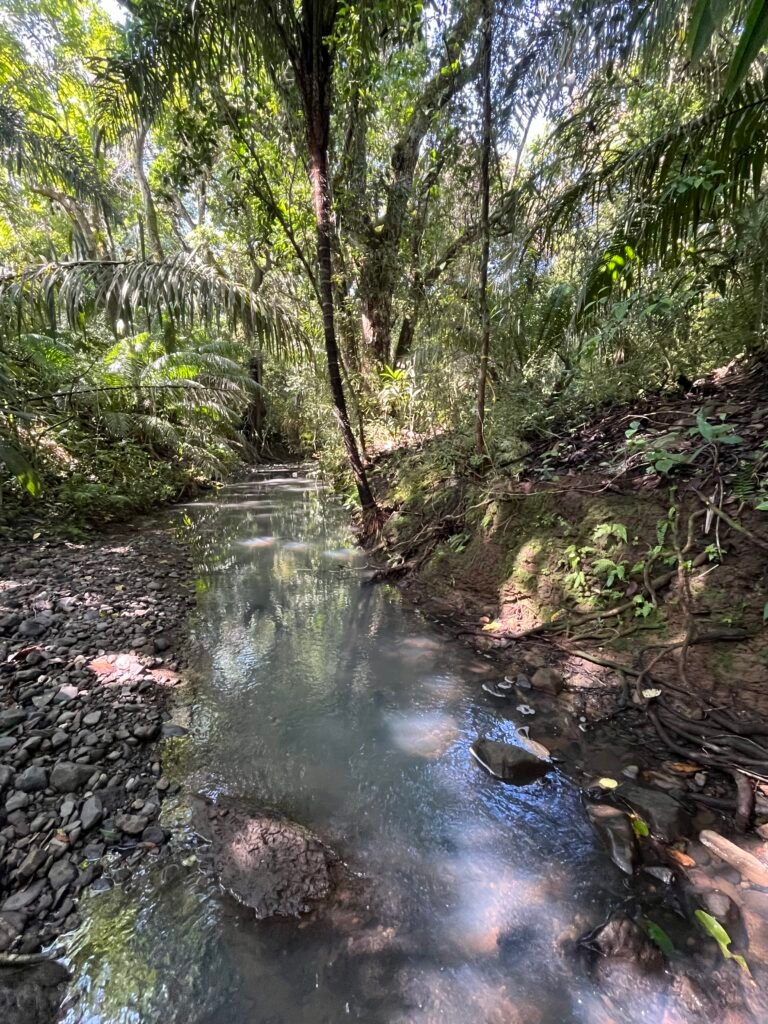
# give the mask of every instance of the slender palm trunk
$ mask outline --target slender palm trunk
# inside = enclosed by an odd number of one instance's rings
[[[492,0],[485,0],[483,5],[482,70],[481,74],[482,104],[481,200],[480,222],[481,232],[480,302],[482,334],[481,339],[481,355],[478,381],[475,432],[475,441],[477,452],[482,455],[486,451],[484,429],[491,328],[488,294],[488,273],[490,242],[490,218],[489,213],[490,191],[490,161],[492,120],[491,93],[492,21],[493,17]]]

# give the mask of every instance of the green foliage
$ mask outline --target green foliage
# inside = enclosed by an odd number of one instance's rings
[[[566,433],[604,404],[657,394],[683,375],[693,379],[745,352],[764,353],[767,330],[768,198],[764,189],[768,96],[761,62],[768,26],[760,0],[631,4],[559,0],[545,6],[507,2],[494,4],[492,230],[488,295],[478,289],[478,85],[482,4],[361,3],[316,4],[317,24],[293,5],[143,0],[122,25],[112,24],[99,6],[67,0],[0,0],[0,432],[5,502],[61,501],[117,516],[135,494],[144,503],[225,473],[247,441],[267,454],[312,453],[343,489],[350,480],[326,375],[307,149],[308,110],[298,69],[311,41],[333,80],[327,123],[313,125],[328,142],[333,302],[342,383],[355,440],[370,452],[451,432],[453,440],[430,454],[424,481],[452,479],[447,464],[481,478],[489,471],[515,476],[535,445],[540,476],[554,476]],[[656,431],[640,418],[628,424],[625,444],[603,467],[618,474],[640,464],[651,478],[690,474],[741,440],[724,418],[714,422],[701,408],[695,426]],[[572,592],[601,600],[630,587],[652,560],[669,557],[664,541],[633,565],[619,524],[605,523],[591,542],[565,551]],[[492,326],[485,439],[487,452],[478,457],[468,440],[475,397],[482,300],[487,297]],[[745,452],[735,488],[757,509],[767,508],[766,451]],[[638,616],[650,615],[651,603],[636,594]]]
[[[733,959],[747,975],[751,973],[744,957],[733,953],[730,949],[732,939],[720,923],[711,915],[698,908],[695,912],[695,917],[704,930],[717,942],[724,959]]]
[[[649,937],[665,956],[672,956],[675,952],[675,946],[668,934],[655,922],[647,918],[642,918],[641,924],[646,933]]]

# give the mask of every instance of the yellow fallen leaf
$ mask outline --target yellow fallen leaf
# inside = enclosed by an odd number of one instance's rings
[[[691,763],[683,762],[665,762],[664,766],[670,769],[671,771],[682,774],[693,774],[702,770],[702,766]]]
[[[650,688],[642,690],[642,696],[646,699],[651,699],[660,696],[663,690],[656,688]]]
[[[482,627],[484,631],[498,631],[503,629],[503,623],[499,620],[493,620]]]
[[[598,785],[602,788],[607,790],[611,790],[617,788],[619,784],[616,780],[608,777],[604,777],[598,780]]]

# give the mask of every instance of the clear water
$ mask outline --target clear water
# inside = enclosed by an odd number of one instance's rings
[[[524,789],[504,785],[487,776],[468,753],[478,735],[514,739],[516,711],[503,711],[479,690],[489,666],[435,631],[391,589],[365,582],[365,558],[356,550],[343,512],[316,483],[285,471],[224,489],[219,499],[189,506],[200,554],[195,638],[207,653],[195,697],[184,782],[187,792],[236,796],[255,808],[276,808],[314,830],[342,856],[361,893],[306,918],[257,922],[220,893],[182,838],[175,863],[145,870],[134,882],[88,901],[88,920],[69,955],[75,976],[67,1024],[148,1024],[155,1021],[204,1024],[332,1024],[354,1019],[369,1024],[592,1024],[615,1019],[570,952],[568,941],[601,921],[622,890],[623,880],[596,842],[575,787],[557,773]],[[622,1017],[623,1021],[660,1020],[647,997]]]

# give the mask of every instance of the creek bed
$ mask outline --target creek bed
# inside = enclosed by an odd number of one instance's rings
[[[195,539],[199,600],[192,626],[195,642],[206,653],[200,665],[182,771],[185,793],[239,800],[256,811],[278,812],[310,829],[341,856],[350,884],[321,910],[304,917],[257,921],[217,888],[190,827],[177,838],[175,855],[85,904],[87,922],[70,946],[68,962],[74,973],[66,1024],[330,1024],[351,1019],[373,1024],[494,1024],[592,1024],[609,1019],[604,998],[573,953],[576,938],[601,922],[626,893],[626,883],[595,839],[576,787],[556,771],[527,787],[506,786],[484,773],[469,753],[478,736],[511,741],[515,735],[514,709],[502,710],[478,696],[489,665],[438,634],[392,589],[367,583],[364,557],[355,547],[343,509],[317,482],[284,468],[223,489],[220,497],[185,509]],[[661,1020],[653,991],[645,990],[641,1001],[624,1012],[624,1021]]]

